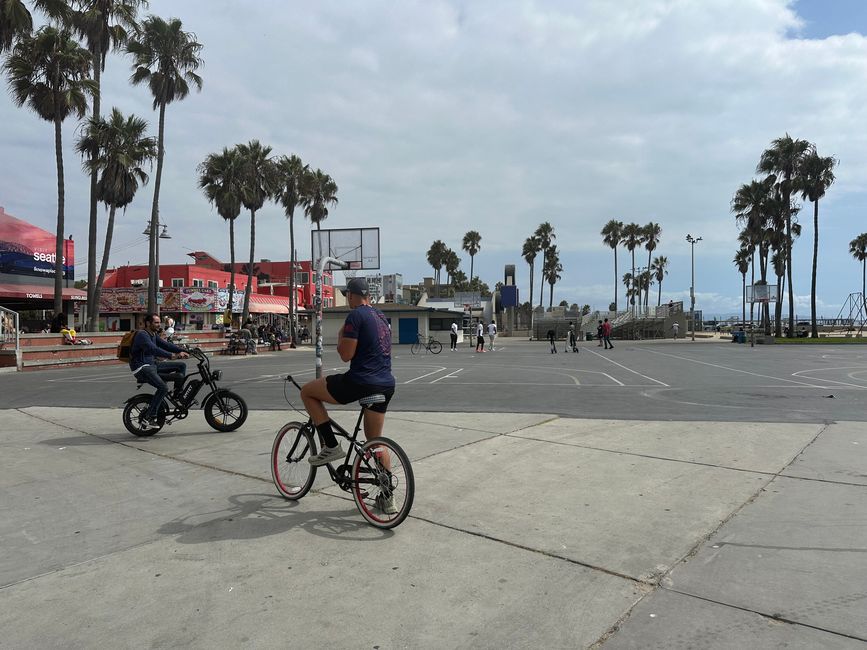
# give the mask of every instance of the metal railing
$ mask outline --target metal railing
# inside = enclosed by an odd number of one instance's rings
[[[20,324],[19,314],[4,307],[0,307],[0,350],[14,349],[16,362],[15,368],[21,370],[21,361],[20,340],[19,336]]]

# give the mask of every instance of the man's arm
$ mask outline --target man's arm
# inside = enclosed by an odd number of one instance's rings
[[[337,351],[342,361],[347,362],[353,358],[357,349],[359,320],[354,312],[350,312],[343,326],[338,332],[338,338]]]
[[[172,353],[179,354],[185,351],[183,349],[157,336],[155,339],[157,348],[158,347],[163,349],[160,352],[159,356],[166,357],[170,358]],[[165,351],[169,352],[167,355]]]

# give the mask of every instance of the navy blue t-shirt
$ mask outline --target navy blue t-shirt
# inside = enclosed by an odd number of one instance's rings
[[[355,354],[350,363],[350,369],[345,377],[357,383],[392,387],[396,384],[391,371],[391,333],[385,316],[377,309],[368,305],[361,305],[350,312],[345,321],[343,332],[343,337],[358,340]]]

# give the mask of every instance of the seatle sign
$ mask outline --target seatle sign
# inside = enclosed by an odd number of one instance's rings
[[[19,275],[54,279],[56,255],[56,243],[54,233],[47,231],[8,214],[0,206],[0,274]],[[74,242],[70,240],[63,240],[63,279],[74,280]]]

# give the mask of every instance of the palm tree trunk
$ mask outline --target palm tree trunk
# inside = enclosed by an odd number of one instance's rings
[[[102,260],[93,293],[93,299],[98,306],[110,255],[111,244],[113,236],[113,230],[116,211],[116,207],[111,205],[107,223],[104,248],[103,253]],[[98,315],[98,307],[96,311]],[[98,331],[97,327],[94,331]]]
[[[549,283],[550,290],[549,293],[549,311],[552,309],[553,305],[553,293],[554,283],[550,282]]]
[[[474,255],[471,255],[471,265],[470,282],[471,287],[472,285],[474,269]]]
[[[65,227],[64,220],[65,190],[62,147],[62,132],[60,119],[56,117],[54,121],[55,133],[55,142],[57,173],[57,187],[58,193],[55,252],[54,305],[55,315],[62,313],[62,297],[64,262],[64,235]]]
[[[254,262],[255,244],[255,210],[251,210],[251,219],[250,252],[247,276],[247,284],[245,288],[244,300],[242,318],[242,323],[246,321],[249,315],[249,305],[252,287],[252,279]]]
[[[235,278],[235,249],[234,226],[234,218],[229,219],[230,239],[230,273],[229,292],[227,306],[227,311],[229,315],[229,327],[231,327],[232,323],[234,304]]]
[[[864,290],[867,289],[867,258],[862,263],[862,302],[864,306],[865,312],[867,314],[867,291]]]
[[[97,188],[98,174],[97,169],[92,169],[90,176],[90,201],[88,243],[87,294],[87,314],[86,331],[97,331],[95,325],[99,312],[99,299],[95,289],[96,277],[96,270],[98,214]],[[98,46],[91,49],[93,60],[93,80],[96,86],[96,91],[93,96],[92,117],[94,121],[100,117],[100,96],[99,92],[101,81],[101,50]],[[99,151],[95,148],[90,153],[90,161],[94,161]]]
[[[745,315],[745,307],[746,289],[745,291],[746,283],[746,273],[742,273],[742,322],[744,325],[746,320]]]
[[[289,293],[289,325],[290,347],[294,347],[296,343],[295,316],[295,302],[296,298],[295,285],[295,257],[294,234],[294,204],[289,210],[290,250]]]
[[[789,337],[793,337],[795,333],[794,326],[795,322],[794,305],[794,299],[792,277],[792,247],[791,226],[790,203],[790,195],[787,190],[784,195],[784,206],[787,211],[786,220],[786,267],[787,287],[789,314]]]
[[[782,337],[782,299],[784,284],[785,273],[781,276],[777,276],[778,289],[777,290],[777,301],[775,307],[775,336],[779,338]]]
[[[542,249],[542,253],[543,255],[541,268],[540,283],[540,300],[539,307],[543,307],[544,282],[545,260],[546,262],[547,249]]]
[[[755,248],[754,248],[751,255],[751,285],[754,286],[755,282]],[[752,325],[754,317],[754,302],[751,301],[751,315],[750,320]]]
[[[614,303],[615,307],[614,310],[616,315],[618,307],[618,288],[619,284],[618,267],[618,257],[617,252],[618,246],[613,246],[614,252],[614,264],[615,282],[614,286],[615,290],[614,297],[615,298]]]
[[[817,262],[818,248],[818,198],[814,203],[814,234],[813,251],[812,272],[811,295],[811,338],[818,338],[816,307]]]
[[[635,259],[634,248],[631,252],[632,264],[632,277],[630,281],[632,286],[631,287],[632,290],[630,300],[631,310],[634,317],[635,313],[635,287],[636,283],[635,278]]]
[[[657,307],[661,306],[661,295],[662,281],[662,277],[658,278],[658,300]]]
[[[150,230],[149,273],[148,294],[148,305],[147,309],[149,313],[158,312],[157,298],[159,271],[157,267],[156,253],[158,244],[159,212],[159,196],[163,166],[164,150],[165,103],[161,102],[160,107],[158,134],[157,168],[154,183],[154,194],[152,208]]]

